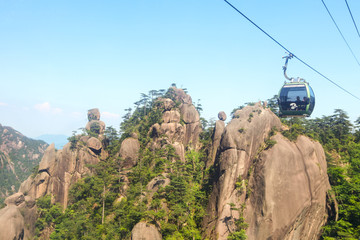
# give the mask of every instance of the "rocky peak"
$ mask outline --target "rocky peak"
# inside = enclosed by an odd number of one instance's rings
[[[6,226],[12,226],[17,229],[15,233],[9,233],[9,237],[1,239],[13,239],[13,237],[21,235],[26,239],[34,234],[36,214],[35,200],[48,194],[52,195],[52,201],[60,203],[65,209],[68,203],[68,197],[70,186],[91,172],[87,165],[91,164],[95,164],[107,157],[107,152],[103,149],[102,138],[101,134],[103,134],[106,125],[100,120],[100,114],[98,109],[91,109],[88,113],[88,117],[89,121],[86,127],[90,132],[91,135],[96,135],[99,137],[95,137],[84,135],[78,135],[70,137],[70,142],[65,145],[62,150],[56,150],[53,143],[47,148],[41,161],[36,175],[30,177],[22,183],[18,193],[7,198],[4,202],[8,205],[0,212],[0,222],[5,221],[4,219],[10,214],[16,223],[11,220],[7,219],[8,224],[0,226],[0,232],[9,232],[2,228]],[[32,223],[25,225],[18,225],[19,221],[23,223],[24,219],[32,219]],[[19,211],[24,213],[23,216],[18,214]]]
[[[100,113],[99,109],[96,108],[88,110],[88,122],[85,128],[89,131],[95,134],[101,135],[104,134],[105,128],[105,123],[102,121],[100,121]]]
[[[204,225],[207,230],[207,236],[211,239],[226,239],[230,235],[241,230],[235,223],[242,220],[248,224],[246,231],[248,239],[317,239],[325,222],[326,216],[326,194],[330,187],[326,171],[326,164],[324,152],[320,144],[302,136],[295,142],[291,142],[279,133],[282,128],[280,120],[268,109],[258,103],[253,106],[248,106],[234,113],[234,117],[224,129],[220,123],[214,127],[221,129],[214,136],[213,142],[217,142],[222,131],[219,147],[213,151],[217,151],[214,163],[216,167],[217,174],[207,211],[207,215],[204,219]]]

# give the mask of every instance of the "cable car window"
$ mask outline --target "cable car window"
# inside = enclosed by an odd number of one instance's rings
[[[309,85],[310,95],[311,97],[315,97],[314,93],[311,87]]]
[[[284,101],[289,102],[293,102],[297,101],[297,97],[302,100],[305,97],[307,97],[307,94],[306,87],[290,87],[286,88],[283,88],[280,94],[280,98]]]

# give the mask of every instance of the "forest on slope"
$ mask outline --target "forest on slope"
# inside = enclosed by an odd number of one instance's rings
[[[0,206],[6,197],[16,192],[23,181],[31,174],[33,170],[39,163],[47,146],[49,146],[44,141],[31,139],[23,135],[19,132],[10,127],[0,125]]]
[[[151,126],[162,121],[156,98],[161,97],[171,98],[178,106],[178,101],[170,91],[158,90],[143,94],[141,99],[135,103],[135,110],[128,108],[118,133],[113,127],[108,127],[105,132],[106,148],[109,154],[106,160],[90,167],[94,173],[80,180],[71,188],[68,206],[64,212],[59,204],[51,204],[51,196],[46,196],[37,200],[39,215],[36,225],[36,238],[43,238],[47,236],[52,239],[129,239],[134,226],[141,221],[152,223],[159,229],[163,239],[202,239],[203,230],[201,225],[209,195],[213,185],[214,167],[206,168],[214,126],[214,124],[201,118],[202,129],[199,146],[186,148],[185,161],[180,160],[173,146],[153,141],[151,134],[158,134],[152,130]],[[282,120],[289,128],[281,133],[290,140],[295,141],[299,135],[306,135],[321,143],[326,153],[329,179],[337,202],[338,214],[329,215],[328,223],[323,229],[322,239],[359,239],[360,233],[360,118],[352,125],[344,110],[336,109],[332,115],[314,119],[305,119],[295,118]],[[122,160],[118,154],[121,143],[135,132],[140,142],[139,162],[128,170],[120,169]],[[248,224],[240,217],[237,221],[237,230],[229,235],[228,239],[246,239],[245,230]],[[147,188],[151,180],[158,177],[157,182],[165,181],[168,177],[170,181],[165,187],[159,186],[155,192]],[[74,148],[78,147],[80,137],[74,134],[69,140]],[[268,106],[277,112],[273,99],[268,99]],[[149,148],[154,144],[163,144],[164,148],[159,148],[154,151]],[[196,109],[201,113],[201,105],[197,104]],[[269,147],[277,142],[268,141]]]

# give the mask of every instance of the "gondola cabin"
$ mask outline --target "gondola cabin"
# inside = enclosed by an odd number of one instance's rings
[[[313,91],[309,84],[304,80],[300,81],[285,82],[285,83],[279,92],[279,96],[278,100],[279,104],[279,113],[280,117],[309,117],[314,109],[315,103],[315,96]]]

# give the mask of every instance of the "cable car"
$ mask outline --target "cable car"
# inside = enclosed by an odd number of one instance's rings
[[[294,56],[291,54],[285,57],[286,59],[285,66],[283,67],[284,73],[285,78],[291,82],[285,82],[279,92],[278,98],[279,112],[279,117],[309,117],[314,110],[315,102],[315,96],[313,91],[308,82],[301,78],[293,79],[295,78],[289,78],[286,74],[288,60]]]

